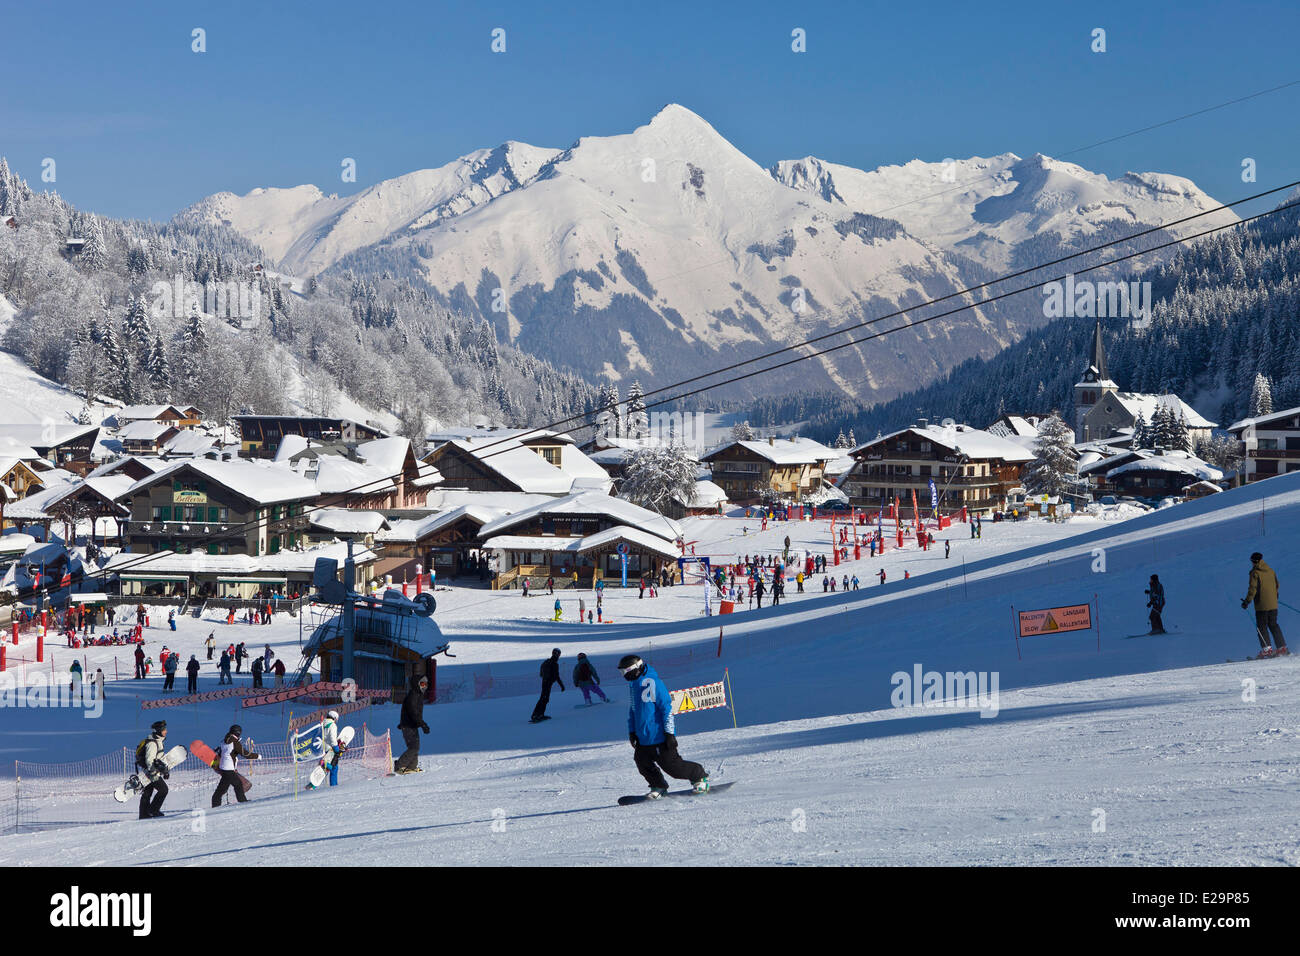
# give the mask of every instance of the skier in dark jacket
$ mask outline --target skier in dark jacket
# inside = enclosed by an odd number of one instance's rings
[[[539,672],[542,682],[542,691],[530,721],[536,723],[550,718],[545,712],[553,684],[558,683],[563,693],[566,689],[560,677],[559,664],[561,653],[560,648],[554,648],[549,659],[543,662]]]
[[[1163,587],[1156,574],[1151,574],[1149,586],[1145,593],[1149,596],[1147,606],[1150,610],[1150,634],[1155,635],[1167,633],[1162,623],[1162,611],[1165,604],[1165,595]]]
[[[428,685],[428,678],[424,675],[412,675],[410,688],[403,702],[398,728],[402,734],[406,749],[394,764],[394,772],[401,773],[420,772],[419,755],[420,743],[418,730],[428,735],[429,728],[423,717],[423,708]]]
[[[252,687],[257,688],[264,687],[262,678],[264,667],[264,661],[262,657],[258,656],[253,658],[251,666],[252,682]]]
[[[585,653],[579,653],[577,663],[574,668],[572,676],[574,685],[583,691],[584,700],[587,704],[591,704],[591,692],[596,693],[603,701],[608,702],[608,698],[600,687],[598,674]]]
[[[243,729],[237,724],[231,726],[218,752],[219,756],[218,768],[220,775],[220,781],[212,796],[211,807],[216,808],[221,807],[221,802],[227,791],[233,787],[238,802],[247,802],[242,781],[237,771],[239,757],[254,760],[261,760],[260,755],[244,749],[241,739]]]
[[[193,694],[197,692],[197,678],[200,668],[200,663],[194,655],[192,655],[186,667],[188,677],[187,688],[187,694]]]
[[[668,788],[663,772],[676,778],[690,780],[696,793],[706,792],[709,787],[708,775],[700,764],[683,760],[678,753],[671,697],[666,686],[656,673],[638,655],[628,654],[619,661],[619,669],[629,684],[630,707],[628,722],[629,739],[634,749],[636,766],[650,786],[649,798],[654,799],[667,795]]]
[[[151,733],[136,749],[136,772],[138,777],[150,781],[141,793],[139,808],[139,819],[165,816],[160,808],[168,795],[168,788],[166,783],[169,773],[162,759],[166,751],[165,740],[167,733],[166,720],[159,720],[151,725]]]

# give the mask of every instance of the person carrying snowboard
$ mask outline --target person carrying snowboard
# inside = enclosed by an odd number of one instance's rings
[[[669,792],[664,772],[675,778],[689,780],[695,793],[705,793],[709,788],[709,776],[700,764],[683,760],[678,752],[671,697],[667,688],[654,669],[650,667],[636,654],[628,654],[620,660],[618,668],[628,682],[630,703],[628,722],[629,740],[633,747],[636,766],[651,788],[647,795],[651,800],[663,797]]]
[[[562,618],[562,607],[560,599],[557,597],[554,603],[554,613],[553,622],[559,622]]]
[[[167,733],[166,720],[158,720],[151,725],[151,734],[138,744],[136,750],[136,776],[149,780],[148,785],[142,790],[139,807],[139,820],[165,816],[160,808],[168,795],[166,780],[169,776],[169,771],[162,759],[166,751],[164,744]]]
[[[594,667],[584,653],[579,653],[577,663],[573,671],[573,682],[576,687],[582,690],[585,703],[591,704],[591,692],[596,693],[604,702],[610,701],[599,685],[599,678]]]
[[[339,715],[337,711],[331,710],[327,715],[322,726],[322,741],[325,763],[329,776],[329,783],[331,787],[338,785],[338,770],[341,753],[347,748],[340,743],[338,723]]]
[[[560,648],[554,648],[549,658],[541,664],[539,672],[542,682],[542,691],[530,721],[536,723],[549,719],[545,712],[549,700],[552,686],[558,682],[562,693],[566,690],[560,677],[559,664],[561,653]]]
[[[428,734],[429,728],[422,715],[429,679],[424,675],[412,675],[409,691],[403,701],[398,728],[406,745],[406,749],[394,764],[394,772],[403,774],[420,771],[419,762],[420,739],[418,731]]]
[[[233,787],[238,802],[248,802],[237,770],[239,757],[243,757],[250,760],[261,760],[260,754],[245,750],[242,744],[242,728],[236,724],[230,727],[219,750],[219,765],[220,781],[213,794],[211,804],[212,808],[218,808],[227,791]]]
[[[1145,592],[1148,596],[1148,602],[1147,606],[1150,610],[1150,634],[1155,635],[1167,633],[1162,623],[1162,611],[1165,604],[1165,595],[1163,587],[1155,573],[1150,576],[1149,587]]]
[[[1279,585],[1275,571],[1264,562],[1262,553],[1256,552],[1251,555],[1252,566],[1248,581],[1248,593],[1242,601],[1242,608],[1246,609],[1253,599],[1255,607],[1257,633],[1261,646],[1260,656],[1290,655],[1285,640],[1277,621],[1277,614],[1279,603]],[[1274,642],[1270,647],[1270,633]]]

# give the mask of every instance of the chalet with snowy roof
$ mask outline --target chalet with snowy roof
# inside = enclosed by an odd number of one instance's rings
[[[178,429],[198,425],[202,419],[196,406],[178,406],[167,404],[165,405],[135,405],[127,406],[115,412],[112,417],[118,428],[137,422],[152,422],[171,426]]]
[[[303,416],[238,415],[233,417],[240,431],[241,455],[248,457],[271,458],[275,456],[285,435],[295,435],[317,441],[361,442],[386,437],[385,433],[376,426],[339,418]]]
[[[440,578],[447,580],[466,574],[474,574],[486,579],[486,559],[479,542],[481,527],[518,509],[479,503],[467,503],[439,512],[418,516],[389,518],[389,528],[377,534],[376,541],[384,549],[378,565],[379,573],[392,575],[395,582],[413,580],[417,572],[427,574],[435,570]],[[480,494],[479,499],[486,500],[495,496]]]
[[[0,435],[32,449],[41,457],[66,470],[84,474],[95,467],[92,454],[102,431],[100,425],[71,423],[19,423],[15,424],[0,424]]]
[[[1091,361],[1080,381],[1074,386],[1075,428],[1076,442],[1104,440],[1125,429],[1132,431],[1141,420],[1150,425],[1158,409],[1164,407],[1185,423],[1193,445],[1200,440],[1209,438],[1216,423],[1205,418],[1175,394],[1158,395],[1120,391],[1118,385],[1108,377],[1100,325],[1096,323]]]
[[[915,425],[877,438],[854,449],[851,453],[858,463],[839,485],[855,505],[876,509],[883,501],[891,505],[896,497],[903,517],[914,517],[911,502],[913,491],[923,515],[931,513],[930,483],[934,481],[941,513],[950,513],[965,508],[971,513],[987,514],[1004,509],[1009,490],[1020,485],[1022,470],[1035,455],[1016,442],[967,425],[935,426],[923,419]]]
[[[0,482],[8,486],[13,493],[16,499],[21,499],[45,489],[45,485],[40,476],[28,462],[16,458],[0,457]]]
[[[1240,473],[1243,482],[1250,482],[1300,470],[1300,406],[1235,422],[1227,430],[1241,441],[1245,456]]]
[[[437,468],[417,460],[408,438],[384,438],[361,442],[317,442],[297,435],[288,435],[283,438],[275,457],[276,462],[315,482],[324,502],[334,506],[367,510],[404,509],[424,506],[429,489],[443,480]]]
[[[539,449],[524,444],[509,434],[501,436],[457,438],[445,441],[425,456],[424,461],[440,472],[446,485],[478,492],[509,492],[558,496],[569,494],[576,489],[609,491],[612,481],[607,473],[578,449],[571,440],[560,444],[557,465]]]
[[[822,488],[828,464],[840,456],[837,451],[810,439],[798,438],[788,439],[771,438],[730,441],[701,456],[701,461],[710,466],[714,483],[735,503],[754,504],[766,495],[797,500]]]
[[[134,482],[126,476],[108,476],[60,482],[47,489],[34,493],[6,508],[4,520],[16,526],[28,527],[39,524],[45,529],[44,540],[48,540],[51,525],[60,525],[64,541],[75,541],[78,527],[84,525],[92,541],[97,537],[104,542],[112,534],[121,544],[121,521],[129,516],[129,509],[117,500]]]
[[[1223,480],[1225,473],[1190,453],[1179,451],[1167,451],[1161,453],[1144,455],[1112,468],[1106,472],[1106,478],[1117,494],[1139,498],[1152,499],[1180,496],[1182,489],[1195,482],[1205,480],[1217,482]]]
[[[133,484],[118,498],[130,507],[130,518],[124,530],[125,539],[133,552],[142,553],[170,550],[183,554],[200,545],[211,555],[240,554],[255,556],[274,553],[301,545],[308,524],[303,510],[320,495],[314,482],[280,465],[242,460],[216,461],[205,459],[181,460]]]
[[[116,437],[120,442],[124,453],[132,455],[158,455],[164,446],[181,432],[173,424],[146,419],[127,423],[119,428]]]
[[[495,558],[494,588],[520,587],[526,577],[534,587],[554,576],[557,587],[593,587],[596,581],[621,578],[621,554],[626,554],[628,579],[658,574],[665,568],[676,574],[676,560],[680,555],[681,526],[674,521],[619,498],[596,492],[581,492],[545,502],[489,522],[479,530],[479,543]]]
[[[690,516],[720,515],[729,502],[725,491],[714,482],[701,478],[694,485],[690,496],[672,497],[664,511],[668,517],[679,519]]]

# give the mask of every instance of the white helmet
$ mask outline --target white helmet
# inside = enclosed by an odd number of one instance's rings
[[[340,714],[335,710],[331,710],[327,713],[327,717],[332,720],[338,722]]]

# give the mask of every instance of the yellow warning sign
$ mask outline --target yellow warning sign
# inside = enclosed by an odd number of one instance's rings
[[[1059,633],[1092,629],[1091,605],[1084,604],[1018,612],[1020,638],[1048,633]]]
[[[724,681],[720,681],[715,683],[681,690],[671,691],[672,705],[672,713],[677,714],[724,707],[727,706]]]

